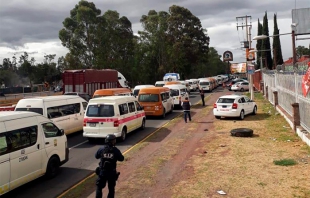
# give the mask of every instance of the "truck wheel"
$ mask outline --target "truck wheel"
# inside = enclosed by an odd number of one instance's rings
[[[52,157],[51,157],[48,163],[46,171],[46,174],[45,174],[48,179],[54,178],[57,174],[59,170],[60,162],[58,158],[54,156]]]
[[[253,130],[248,128],[235,128],[237,129],[233,129],[230,131],[231,135],[231,136],[242,137],[249,137],[253,136]]]

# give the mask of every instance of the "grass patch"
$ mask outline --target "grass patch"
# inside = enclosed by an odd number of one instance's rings
[[[71,189],[66,193],[62,196],[60,197],[63,198],[72,198],[83,197],[87,194],[91,194],[94,190],[95,184],[97,177],[97,175],[91,175],[85,180],[76,186],[75,188]],[[90,186],[92,187],[94,188],[90,188]]]
[[[293,159],[282,159],[280,160],[274,160],[274,164],[276,165],[283,166],[292,166],[297,164],[297,162]]]

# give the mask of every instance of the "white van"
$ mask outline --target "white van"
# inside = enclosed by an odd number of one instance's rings
[[[166,82],[164,81],[156,81],[155,83],[155,87],[163,87],[164,86]]]
[[[170,89],[170,96],[173,98],[174,106],[178,105],[177,106],[181,107],[182,101],[184,101],[186,96],[187,98],[188,96],[187,90],[185,85],[179,84],[172,84],[171,85],[167,85],[163,86],[166,87]]]
[[[70,95],[59,95],[57,96],[51,96],[31,98],[22,99],[16,104],[15,111],[30,111],[38,113],[50,119],[60,128],[64,130],[65,134],[68,134],[83,130],[83,124],[84,112],[87,106],[87,102],[82,98],[78,96]]]
[[[201,79],[199,80],[199,84],[200,90],[201,88],[205,91],[211,92],[212,90],[212,88],[210,80],[206,78],[207,79]]]
[[[196,81],[191,79],[189,80],[184,80],[189,83],[190,89],[190,91],[194,91],[198,90],[198,86]]]
[[[0,112],[0,196],[14,189],[39,177],[45,175],[49,178],[55,177],[58,172],[59,166],[67,162],[69,158],[69,150],[67,146],[67,139],[62,130],[52,123],[52,121],[43,116],[33,112],[21,112],[7,111],[5,112]]]
[[[156,87],[153,85],[138,85],[134,87],[133,92],[133,96],[138,96],[139,92],[141,88],[152,87]]]
[[[132,96],[110,96],[106,97],[96,98],[90,100],[88,104],[86,112],[84,118],[83,136],[88,138],[91,142],[92,138],[104,138],[109,134],[113,134],[117,137],[119,137],[123,142],[126,138],[126,134],[134,130],[139,128],[144,129],[146,120],[145,113],[142,106],[141,107],[136,98]]]

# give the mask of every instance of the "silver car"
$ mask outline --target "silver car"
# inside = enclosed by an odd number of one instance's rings
[[[233,86],[232,84],[231,90],[234,91],[241,91],[241,92],[249,90],[249,82],[239,82],[235,83]]]

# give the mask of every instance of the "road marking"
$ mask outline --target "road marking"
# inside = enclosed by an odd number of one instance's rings
[[[171,122],[180,116],[183,112],[177,115],[169,121],[161,126],[157,129],[141,140],[125,151],[124,150],[123,155],[125,155],[135,147],[139,144],[141,143],[154,134],[163,128]],[[71,190],[75,188],[84,182],[88,179],[96,175],[95,171],[94,173],[92,173],[88,176],[64,192],[58,196],[57,197],[57,198],[61,198],[67,193]],[[212,94],[212,93],[205,97],[205,99],[208,99]],[[74,147],[78,146],[87,142],[86,140],[85,142],[81,143],[78,145],[74,146]],[[199,101],[192,106],[194,106],[199,104],[201,102]],[[71,148],[73,148],[72,146]]]
[[[70,148],[68,149],[70,150],[79,146],[88,142],[88,140],[85,141],[80,143],[74,146],[73,146]]]

